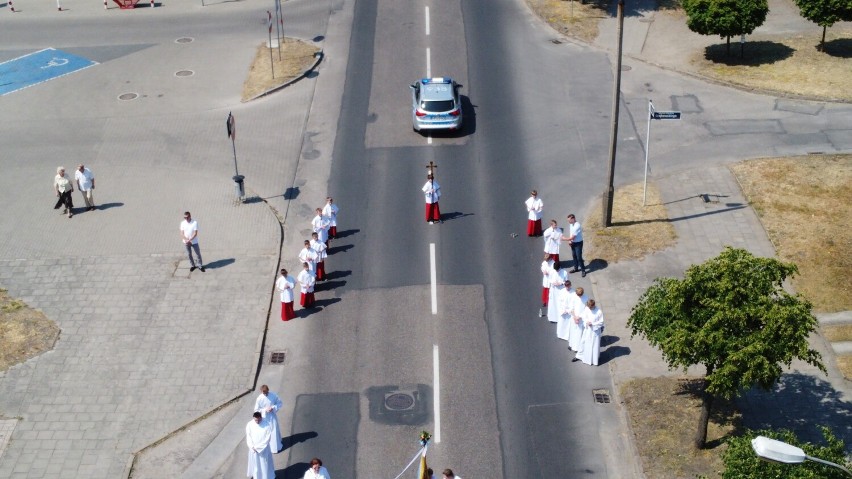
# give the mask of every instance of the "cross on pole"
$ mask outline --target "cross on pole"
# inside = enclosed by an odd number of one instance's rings
[[[434,169],[438,167],[431,159],[429,163],[426,167],[428,176],[429,175],[434,177]]]

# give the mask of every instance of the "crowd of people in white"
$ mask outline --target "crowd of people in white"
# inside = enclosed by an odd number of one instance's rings
[[[582,227],[573,214],[568,216],[570,230],[567,237],[554,219],[550,221],[550,226],[541,232],[541,218],[543,203],[534,189],[532,195],[525,203],[528,213],[528,236],[544,236],[544,256],[540,268],[542,275],[542,307],[539,311],[539,317],[547,316],[548,320],[557,325],[556,334],[558,338],[568,342],[568,347],[577,354],[572,361],[581,361],[587,365],[599,365],[600,345],[604,324],[603,313],[594,300],[588,297],[582,287],[573,288],[568,274],[580,272],[585,277],[586,269],[582,259]],[[574,269],[568,270],[559,258],[560,246],[563,241],[571,243],[574,262]]]

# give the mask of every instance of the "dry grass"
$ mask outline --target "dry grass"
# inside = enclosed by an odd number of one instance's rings
[[[838,368],[847,380],[852,380],[852,355],[839,355],[836,357]]]
[[[60,331],[53,321],[49,320],[40,312],[32,309],[22,302],[9,297],[5,290],[0,289],[0,371],[4,371],[14,365],[52,349],[59,336]]]
[[[576,37],[591,42],[598,36],[598,24],[601,19],[608,17],[607,10],[607,1],[590,1],[585,3],[569,0],[526,0],[533,11],[553,28],[562,34]]]
[[[852,233],[849,226],[852,221],[852,155],[813,155],[802,157],[764,159],[741,162],[731,167],[743,188],[746,197],[759,216],[781,259],[797,264],[800,274],[793,279],[794,288],[812,302],[817,311],[832,312],[852,309]]]
[[[586,230],[591,233],[591,242],[587,256],[591,258],[599,258],[611,263],[626,259],[637,259],[675,244],[677,237],[673,226],[669,221],[666,209],[662,204],[659,192],[653,183],[648,184],[646,206],[642,207],[643,199],[643,183],[636,183],[616,190],[614,197],[612,219],[613,227],[602,228],[602,204],[595,207],[586,220]]]
[[[299,40],[284,38],[281,44],[279,61],[278,48],[272,48],[272,59],[270,63],[270,50],[265,43],[258,46],[256,55],[244,84],[242,96],[242,101],[246,101],[260,94],[295,78],[308,68],[315,60],[314,54],[320,50],[316,46],[305,43]]]
[[[621,387],[620,392],[628,412],[635,443],[648,479],[692,478],[702,475],[709,479],[718,478],[724,467],[720,456],[725,447],[723,440],[737,431],[741,416],[730,401],[715,400],[708,428],[706,449],[698,450],[693,445],[701,408],[701,400],[698,394],[701,379],[661,377],[637,379],[626,383]]]
[[[835,325],[826,326],[822,328],[823,337],[829,342],[852,341],[852,324],[841,324]]]
[[[732,39],[731,56],[727,55],[724,42],[707,47],[704,51],[696,52],[692,63],[701,74],[745,87],[829,99],[852,101],[852,76],[850,66],[852,55],[852,31],[842,29],[842,25],[829,30],[826,37],[826,52],[817,51],[822,29],[816,27],[805,35],[786,36],[776,35],[753,35],[745,44],[745,58],[740,58],[740,45]]]

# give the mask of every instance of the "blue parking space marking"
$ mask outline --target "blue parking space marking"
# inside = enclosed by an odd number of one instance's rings
[[[4,62],[0,64],[0,97],[4,95],[84,69],[97,64],[97,62],[52,48],[51,47]]]

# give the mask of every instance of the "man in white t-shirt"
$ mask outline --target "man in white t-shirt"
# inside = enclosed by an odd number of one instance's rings
[[[185,246],[191,266],[190,271],[193,271],[199,268],[202,272],[206,271],[201,257],[198,239],[198,228],[197,221],[192,219],[190,212],[186,211],[184,214],[184,220],[180,223],[181,238]],[[197,258],[197,263],[194,259],[192,253],[193,249]]]
[[[573,258],[574,266],[570,272],[573,273],[580,271],[582,272],[582,277],[586,277],[586,269],[582,255],[583,245],[583,233],[581,224],[577,222],[574,214],[569,214],[567,218],[569,225],[569,235],[563,238],[564,241],[568,241],[571,248]]]
[[[95,179],[92,172],[82,164],[79,164],[75,173],[75,178],[78,188],[82,195],[88,211],[95,210],[96,208],[93,199],[93,191],[95,188]]]

